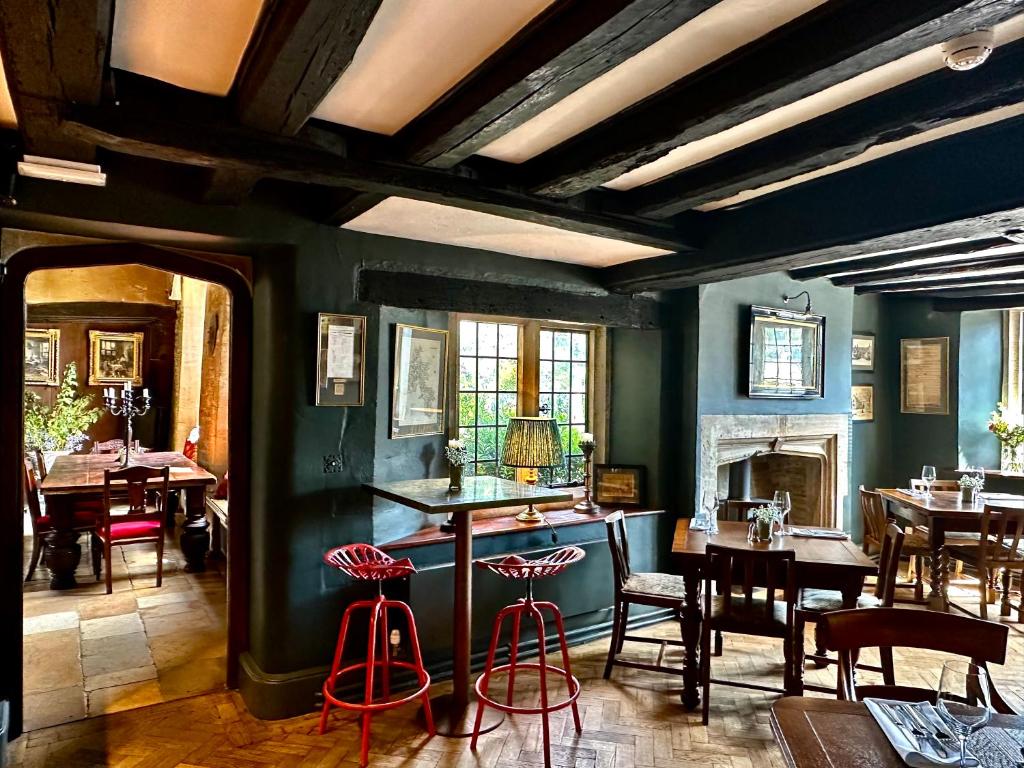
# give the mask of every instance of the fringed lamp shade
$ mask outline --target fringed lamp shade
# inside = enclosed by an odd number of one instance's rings
[[[555,419],[540,417],[512,417],[508,425],[500,462],[505,466],[524,468],[531,468],[559,466],[565,461]]]

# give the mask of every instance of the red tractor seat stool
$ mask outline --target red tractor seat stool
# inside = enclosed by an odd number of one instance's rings
[[[383,598],[382,581],[409,576],[417,571],[409,559],[396,560],[369,544],[351,544],[331,549],[324,557],[324,563],[358,580],[377,582],[378,594],[375,599],[358,601],[349,605],[344,612],[331,671],[323,686],[324,702],[319,728],[321,734],[325,733],[331,706],[362,713],[362,736],[360,766],[367,766],[371,718],[373,714],[401,706],[417,698],[421,698],[428,732],[433,737],[435,731],[428,692],[430,677],[423,664],[413,613],[407,603]],[[355,611],[369,609],[368,660],[342,667],[343,652],[350,621]],[[388,658],[388,608],[403,612],[408,621],[409,641],[413,659],[412,663]],[[345,702],[334,692],[341,677],[356,670],[365,670],[365,691],[363,702]],[[393,667],[408,669],[417,673],[419,689],[401,698],[390,700],[390,672]],[[383,700],[374,702],[375,675],[379,671]]]
[[[476,749],[485,705],[512,714],[540,714],[542,719],[545,766],[551,766],[550,754],[549,713],[571,706],[576,732],[583,732],[576,701],[581,691],[578,679],[572,675],[562,616],[555,603],[533,600],[533,579],[556,575],[572,564],[584,558],[586,553],[578,547],[569,546],[536,560],[527,560],[513,554],[500,560],[481,560],[476,563],[478,567],[489,570],[509,579],[526,580],[526,596],[501,610],[495,619],[486,667],[476,683],[478,705],[470,749]],[[512,702],[516,672],[523,669],[538,671],[540,679],[540,707],[513,706]],[[533,620],[537,626],[539,654],[539,663],[522,663],[517,660],[521,619],[525,615]],[[547,663],[544,621],[544,610],[550,612],[554,620],[561,648],[563,669]],[[512,638],[510,648],[510,663],[495,667],[494,662],[503,623],[507,617],[512,617]],[[567,698],[553,703],[548,701],[547,676],[552,673],[565,678],[569,693]],[[505,702],[501,703],[487,695],[492,674],[508,671],[508,684]]]

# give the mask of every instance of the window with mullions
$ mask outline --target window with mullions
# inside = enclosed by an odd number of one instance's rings
[[[583,482],[584,466],[583,454],[579,446],[580,435],[588,431],[588,398],[590,332],[541,328],[539,338],[539,413],[555,418],[558,427],[565,459],[562,467],[540,470],[540,482],[546,485],[574,484]]]
[[[500,452],[509,418],[517,415],[519,406],[519,386],[520,326],[507,323],[460,320],[458,339],[459,346],[458,417],[459,438],[464,442],[469,458],[467,474],[498,476],[515,479],[514,468],[499,467]]]

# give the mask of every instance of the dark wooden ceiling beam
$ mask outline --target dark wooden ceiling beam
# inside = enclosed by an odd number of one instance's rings
[[[189,121],[189,116],[206,114],[199,104],[204,97],[189,94],[181,98],[194,107],[181,109],[170,95],[164,99],[159,94],[174,90],[153,85],[150,103],[122,101],[121,105],[75,109],[61,125],[67,138],[91,142],[110,151],[220,171],[244,173],[305,184],[347,188],[361,192],[408,197],[556,227],[562,229],[668,249],[686,249],[692,246],[674,224],[608,214],[525,193],[512,188],[487,186],[457,173],[365,159],[357,153],[333,152],[306,141],[275,136],[219,122]]]
[[[853,259],[797,268],[789,271],[790,277],[801,280],[851,273],[859,273],[899,266],[911,260],[929,258],[952,256],[961,256],[965,259],[973,258],[991,248],[1011,245],[1013,241],[1001,236],[996,236],[970,241],[946,244],[927,248],[917,248],[913,250],[901,250],[897,252],[857,257]]]
[[[396,136],[396,142],[411,161],[436,167],[451,167],[652,44],[719,1],[715,0],[558,0]]]
[[[1004,279],[1001,275],[989,275],[985,276],[974,276],[956,277],[946,280],[940,279],[922,280],[910,282],[895,282],[856,286],[853,291],[859,295],[883,293],[894,294],[909,294],[934,290],[946,291],[973,288],[991,288],[998,290],[1000,286],[1015,286],[1024,288],[1024,279],[1017,279],[1017,275],[1011,275]]]
[[[536,192],[564,198],[602,184],[665,155],[674,148],[717,133],[921,49],[978,28],[990,26],[1020,13],[1017,0],[904,0],[832,0],[775,31],[727,55],[622,112],[529,161],[524,169]]]
[[[662,219],[702,205],[831,166],[857,156],[871,148],[920,134],[954,122],[1024,101],[1024,40],[999,48],[985,66],[968,72],[956,72],[946,68],[749,144],[651,184],[626,193],[625,207],[640,215]]]
[[[367,212],[386,199],[389,195],[378,193],[362,192],[351,190],[338,190],[325,202],[325,212],[320,219],[324,224],[340,227]]]
[[[999,237],[1024,222],[1024,154],[1019,151],[1024,118],[1015,118],[934,142],[753,200],[743,205],[702,215],[701,248],[699,252],[636,261],[602,270],[604,284],[611,290],[634,292],[683,287],[828,263],[889,251],[901,251],[924,244],[956,239],[977,240]]]
[[[934,311],[947,312],[957,312],[1010,309],[1024,307],[1024,292],[989,298],[965,298],[961,299],[951,298],[937,298],[933,300],[932,304]]]
[[[65,103],[97,104],[101,98],[113,19],[113,0],[66,0],[62,2],[35,0],[3,0],[0,4],[0,52],[8,85],[26,150],[31,153],[82,161],[92,161],[94,148],[77,141],[70,141],[58,131],[61,109]]]
[[[966,260],[953,262],[947,261],[931,264],[921,264],[902,268],[865,272],[849,275],[837,276],[830,278],[834,285],[844,287],[892,282],[899,280],[923,279],[940,275],[971,275],[983,270],[1000,269],[1024,270],[1024,253],[1018,251],[1014,253],[985,257],[984,252]],[[910,255],[909,259],[918,258]]]

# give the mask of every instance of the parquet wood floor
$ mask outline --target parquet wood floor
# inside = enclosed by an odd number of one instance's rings
[[[315,713],[283,721],[260,721],[248,714],[238,694],[224,691],[32,732],[14,744],[14,764],[26,768],[108,766],[119,768],[184,768],[353,767],[358,763],[359,729],[354,717],[336,713],[326,736],[318,735]],[[641,671],[615,669],[611,682],[601,679],[607,640],[600,640],[572,649],[574,669],[584,688],[579,700],[584,732],[576,735],[566,711],[552,714],[553,762],[562,768],[697,768],[772,768],[783,765],[768,726],[769,708],[776,696],[734,688],[712,687],[711,725],[702,727],[699,714],[684,711],[678,699],[679,679]],[[468,740],[426,739],[417,723],[414,705],[375,717],[370,764],[381,768],[530,768],[543,765],[538,717],[511,716],[495,731],[482,737],[476,754],[470,752]],[[724,655],[713,662],[716,673],[737,679],[781,681],[781,647],[774,641],[727,636]],[[1009,664],[996,671],[996,679],[1018,706],[1024,705],[1024,635],[1013,629]],[[935,686],[940,665],[938,656],[920,652],[896,653],[898,681]],[[808,671],[807,679],[824,684],[834,684],[835,667]],[[653,636],[677,637],[677,626],[667,622],[645,631]],[[535,699],[538,692],[523,679],[517,683],[517,700]],[[638,658],[650,658],[658,649],[653,646],[627,646]],[[666,654],[669,663],[680,663],[678,650]]]

